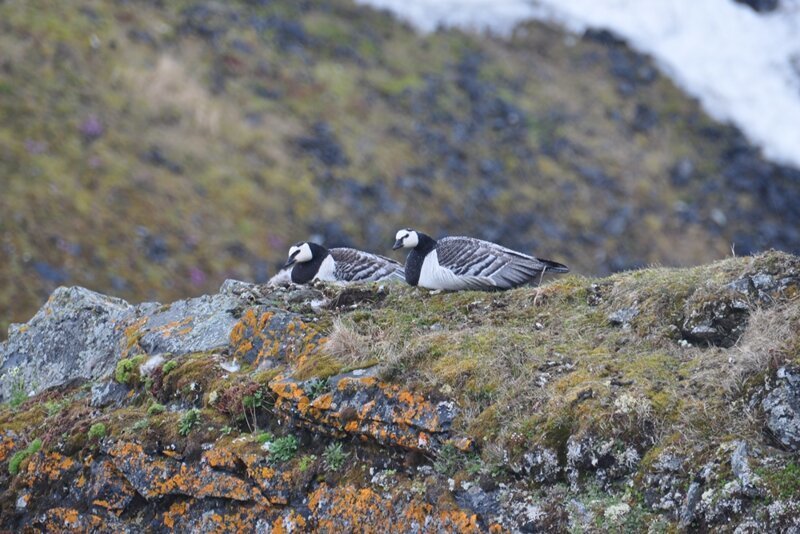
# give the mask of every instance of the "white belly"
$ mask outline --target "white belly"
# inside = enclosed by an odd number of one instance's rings
[[[332,256],[328,255],[322,262],[314,279],[329,282],[336,282],[338,281],[335,275],[335,262]]]
[[[450,270],[439,265],[437,252],[434,248],[424,259],[418,283],[420,287],[431,289],[458,290],[467,288],[468,284]]]

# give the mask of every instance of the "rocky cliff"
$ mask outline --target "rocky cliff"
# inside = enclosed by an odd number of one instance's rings
[[[0,350],[3,404],[0,421],[0,529],[63,531],[337,531],[348,532],[657,531],[706,529],[747,532],[800,529],[800,257],[772,252],[689,269],[650,268],[599,279],[567,276],[541,286],[500,293],[434,293],[404,286],[276,288],[228,280],[217,294],[167,304],[132,304],[76,287],[59,289],[27,324],[13,326]]]

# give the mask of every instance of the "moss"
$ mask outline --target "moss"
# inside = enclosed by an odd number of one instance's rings
[[[262,432],[256,437],[256,441],[261,444],[266,444],[264,443],[270,442],[274,440],[274,436],[271,433],[267,432]]]
[[[88,440],[100,440],[105,437],[107,433],[106,429],[106,425],[103,423],[94,423],[90,428],[87,434]]]
[[[13,476],[17,475],[23,462],[33,454],[40,450],[42,446],[42,440],[37,438],[30,443],[25,449],[14,454],[9,461],[8,468],[9,473]]]
[[[319,353],[310,355],[303,360],[293,374],[294,378],[301,381],[314,378],[322,380],[340,373],[344,367],[342,363],[338,361],[333,357],[325,353]]]
[[[166,375],[176,368],[178,365],[177,361],[173,360],[169,360],[171,361],[168,361],[163,365],[162,370],[163,374]]]
[[[157,396],[163,402],[179,397],[194,404],[199,404],[205,394],[213,389],[212,385],[222,373],[213,353],[196,353],[182,357],[178,360],[170,360],[170,362],[177,362],[175,367],[167,374],[163,375],[161,388]]]
[[[787,500],[794,498],[800,494],[800,464],[794,461],[790,461],[779,469],[768,469],[762,468],[756,469],[756,473],[763,478],[766,482],[770,492],[775,498]]]
[[[157,415],[163,413],[165,410],[165,406],[156,402],[154,402],[148,407],[147,412],[147,414],[151,416],[153,415]]]
[[[143,355],[139,355],[131,358],[125,358],[118,361],[115,371],[115,380],[120,383],[134,386],[138,384],[141,378],[140,371],[140,366],[147,356]]]

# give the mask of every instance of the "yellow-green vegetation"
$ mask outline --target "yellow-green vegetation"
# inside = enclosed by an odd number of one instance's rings
[[[270,443],[269,450],[269,459],[271,463],[278,464],[287,462],[293,459],[298,451],[299,445],[298,439],[292,434],[276,439]]]
[[[160,404],[156,402],[152,402],[147,408],[147,415],[157,415],[164,412],[166,409],[163,404]]]
[[[42,445],[41,439],[37,438],[30,443],[25,449],[14,454],[9,461],[8,466],[9,473],[14,477],[19,472],[20,466],[27,458],[41,449]]]
[[[86,436],[91,440],[100,440],[105,437],[107,433],[106,426],[104,423],[94,423],[90,428]]]
[[[154,403],[151,403],[147,410],[147,414],[152,416],[153,415],[157,415],[163,413],[165,410],[165,406],[156,402],[152,402]]]
[[[138,355],[131,358],[125,358],[118,361],[115,371],[115,377],[116,381],[122,384],[135,385],[140,381],[140,366],[146,357],[143,355]]]
[[[800,465],[795,461],[789,461],[786,465],[781,468],[773,470],[768,470],[760,469],[756,472],[766,480],[770,490],[776,498],[784,499],[788,499],[796,497],[800,494]]]
[[[256,441],[261,444],[264,444],[268,442],[272,442],[274,440],[274,436],[271,433],[267,432],[263,432],[259,434],[258,434],[256,438]]]
[[[391,292],[377,309],[344,313],[336,319],[326,349],[346,366],[378,359],[385,379],[457,399],[463,411],[456,430],[507,449],[512,455],[542,445],[566,455],[567,439],[592,434],[648,450],[655,445],[675,447],[712,443],[731,435],[758,439],[758,428],[741,415],[741,398],[748,384],[762,383],[766,372],[780,364],[798,360],[800,293],[794,285],[783,290],[782,302],[765,307],[751,297],[743,296],[752,308],[748,325],[736,346],[729,349],[684,342],[681,331],[685,317],[709,295],[725,296],[726,285],[749,274],[788,272],[798,267],[795,257],[773,252],[751,258],[731,258],[710,265],[687,269],[655,268],[617,274],[599,281],[578,276],[562,277],[541,288],[524,288],[501,293],[468,292],[433,294],[423,290],[400,288]],[[463,459],[446,447],[438,460],[447,473]],[[628,324],[614,324],[610,318],[614,311],[636,309]]]
[[[187,437],[194,427],[199,423],[200,419],[200,414],[199,410],[195,409],[190,409],[182,416],[179,422],[178,427],[178,433],[182,436]]]
[[[173,370],[178,366],[178,362],[174,360],[170,360],[163,365],[162,370],[163,374],[165,375],[169,373]]]
[[[306,472],[317,459],[316,455],[308,454],[301,457],[298,462],[298,470],[302,473]]]
[[[69,404],[69,400],[63,399],[59,401],[46,401],[44,406],[48,417],[52,417],[58,414]]]
[[[331,442],[325,449],[322,455],[325,468],[326,471],[338,471],[343,465],[349,455],[349,453],[344,452],[342,442]]]
[[[168,300],[215,290],[223,278],[264,279],[284,257],[289,243],[319,232],[333,245],[346,241],[374,251],[387,250],[395,230],[412,222],[432,232],[503,236],[504,243],[552,257],[584,272],[599,272],[649,262],[686,265],[720,257],[734,240],[740,250],[756,216],[781,223],[781,214],[748,187],[727,195],[723,160],[727,151],[741,153],[742,142],[733,130],[716,124],[648,63],[589,39],[570,39],[559,30],[531,22],[509,41],[449,29],[422,36],[385,14],[345,0],[206,3],[192,0],[142,3],[34,0],[0,3],[0,44],[4,65],[0,72],[0,253],[0,337],[10,322],[26,321],[57,284],[79,284],[132,300]],[[672,169],[684,160],[692,170],[684,183],[674,183]],[[633,80],[620,80],[613,57],[630,62]],[[721,228],[708,218],[715,207],[728,216]],[[651,126],[639,128],[637,115],[656,117]],[[633,93],[619,91],[624,82]]]

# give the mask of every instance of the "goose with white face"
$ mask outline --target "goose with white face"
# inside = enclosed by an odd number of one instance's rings
[[[395,261],[388,258],[351,248],[344,247],[328,249],[321,245],[311,242],[300,242],[290,248],[287,261],[283,268],[287,269],[291,267],[291,282],[297,284],[305,284],[315,280],[337,283],[371,282],[378,281],[403,281],[402,265]]]
[[[396,250],[400,248],[415,248],[419,243],[419,236],[417,232],[411,229],[405,229],[397,232],[395,242],[392,248]]]
[[[302,263],[310,261],[313,259],[313,254],[309,245],[306,241],[295,245],[290,248],[287,261],[282,268],[285,269],[297,262]]]
[[[534,281],[545,273],[565,273],[569,271],[567,267],[559,263],[525,254],[488,241],[462,236],[443,237],[437,240],[424,233],[407,228],[397,232],[393,249],[410,248],[404,268],[405,281],[411,285],[436,290],[501,290],[514,288]]]

